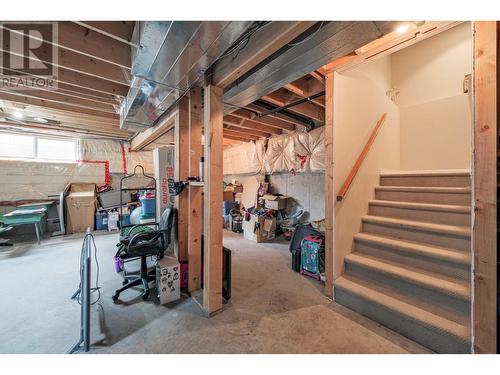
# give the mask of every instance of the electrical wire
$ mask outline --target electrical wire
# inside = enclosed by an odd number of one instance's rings
[[[325,21],[321,21],[321,22],[317,30],[312,33],[312,34],[300,41],[295,43],[289,43],[286,45],[291,46],[296,46],[308,41],[314,37],[321,29],[324,25]]]

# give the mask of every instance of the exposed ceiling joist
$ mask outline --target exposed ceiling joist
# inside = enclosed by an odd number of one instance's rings
[[[325,23],[311,35],[300,43],[293,46],[254,71],[247,75],[234,86],[227,90],[224,94],[224,101],[227,105],[226,113],[230,113],[234,107],[244,107],[262,97],[270,94],[287,84],[296,80],[317,69],[336,58],[343,56],[380,37],[392,31],[395,22],[369,21],[335,21]]]
[[[131,62],[131,49],[130,45],[120,42],[109,37],[71,22],[58,22],[58,36],[51,44],[68,51],[70,51],[119,66],[130,70]],[[7,23],[3,23],[0,27],[11,31],[11,33],[20,33],[15,29]],[[28,37],[36,40],[43,41],[39,36],[34,33]]]
[[[218,61],[215,65],[213,69],[212,81],[214,85],[221,87],[225,87],[236,80],[278,50],[312,26],[316,22],[307,22],[275,21],[267,24],[250,36],[244,48],[240,49]]]
[[[322,83],[325,84],[325,75],[318,71],[314,71],[310,73],[309,73],[313,78]]]
[[[136,21],[115,21],[111,22],[107,21],[75,21],[76,24],[82,26],[106,36],[127,44],[131,44],[131,40],[135,25]]]
[[[275,119],[279,121],[277,124],[287,123],[292,127],[288,128],[283,126],[283,129],[290,130],[295,130],[295,125],[304,125],[293,118],[281,113],[277,112],[270,115],[263,117],[256,117],[255,121],[259,121],[263,119],[267,121],[271,119]],[[256,112],[261,114],[267,111],[266,109],[256,104],[253,103],[246,106],[245,108]]]
[[[291,131],[295,130],[295,125],[290,123],[271,116],[261,117],[257,116],[254,112],[246,109],[241,109],[231,113],[231,115],[237,117],[241,119],[251,120],[255,122],[259,123],[267,127],[268,126],[273,128],[289,130]]]
[[[89,76],[73,71],[59,68],[58,71],[57,81],[80,87],[102,93],[120,96],[121,97],[126,97],[129,87],[126,85],[119,84],[105,80],[95,77]]]
[[[62,83],[78,87],[93,93],[98,96],[103,94],[107,96],[110,95],[112,96],[123,97],[128,93],[128,86],[115,83],[95,77],[90,76],[73,71],[62,68],[58,68],[57,77],[53,80],[58,83]],[[16,72],[24,74],[23,72],[3,67],[4,72]],[[39,77],[35,75],[25,74],[30,77]]]
[[[255,121],[246,119],[242,119],[236,116],[226,115],[223,120],[226,124],[233,126],[251,129],[263,131],[267,133],[274,134],[281,134],[281,130],[277,128],[264,125]]]
[[[308,79],[304,77],[300,79],[284,86],[285,89],[292,92],[300,98],[306,98],[317,94],[324,91],[324,84],[313,78]],[[311,99],[311,102],[325,109],[325,98],[323,97]]]
[[[53,60],[53,47],[50,43],[43,42],[37,50],[37,54],[25,54],[24,51],[18,51],[14,48],[10,48],[11,38],[5,42],[5,48],[0,47],[0,52],[10,55],[11,59],[29,59],[36,62],[41,61],[47,66],[60,67],[83,74],[99,78],[124,85],[129,85],[129,79],[128,74],[124,74],[124,71],[118,66],[67,50],[58,48],[54,51],[57,53],[57,61]],[[16,44],[21,45],[23,40],[15,41],[15,39],[23,38],[22,34],[12,33],[11,36]]]
[[[21,92],[23,91],[9,91],[11,92],[0,91],[0,100],[6,100],[19,103],[25,105],[32,105],[45,108],[59,109],[79,114],[86,114],[113,119],[118,119],[118,115],[110,112],[96,109],[88,108],[81,106],[70,105],[66,103],[61,103],[59,100],[45,99],[31,95],[26,95]]]
[[[62,123],[74,124],[81,127],[88,126],[92,127],[96,126],[102,128],[119,129],[119,120],[87,114],[83,115],[79,113],[43,107],[33,106],[5,100],[0,100],[0,107],[5,112],[10,112],[22,110],[22,113],[27,116],[43,118]]]
[[[128,139],[130,135],[126,132],[118,130],[108,131],[97,128],[93,129],[71,126],[67,124],[56,125],[49,125],[34,123],[13,122],[5,121],[0,121],[0,129],[26,131],[26,129],[32,129],[38,131],[42,131],[46,134],[48,132],[63,132],[71,134],[87,135],[91,135],[116,139],[122,139],[124,140]]]
[[[236,132],[247,135],[251,135],[259,137],[263,137],[266,138],[271,136],[271,134],[263,131],[252,129],[245,128],[241,127],[238,127],[225,123],[226,127],[223,129],[231,130],[235,132]],[[246,122],[242,119],[242,123]]]
[[[143,149],[147,146],[154,142],[162,136],[169,131],[174,128],[175,124],[175,118],[177,115],[177,111],[173,111],[173,112],[166,114],[163,121],[162,121],[156,125],[149,128],[138,134],[132,139],[131,144],[130,151],[139,151]]]
[[[223,132],[223,137],[236,140],[246,141],[255,140],[259,139],[259,137],[250,135],[246,135],[228,130],[224,129]]]
[[[317,106],[311,103],[302,103],[289,108],[286,110],[312,119],[316,121],[323,122],[324,120],[324,109]],[[291,96],[285,89],[281,89],[262,97],[262,100],[277,106],[284,106],[292,102],[298,98]]]
[[[11,93],[14,95],[24,96],[28,97],[41,99],[76,107],[76,109],[81,108],[93,109],[103,111],[109,113],[116,114],[117,112],[113,106],[108,103],[85,99],[84,99],[61,92],[53,90],[33,90],[11,91],[0,89],[0,92],[7,93]]]

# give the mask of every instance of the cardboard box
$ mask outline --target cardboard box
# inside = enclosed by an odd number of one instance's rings
[[[175,301],[180,299],[180,277],[181,279],[180,264],[176,258],[166,256],[156,262],[156,283],[157,295],[160,300],[160,304],[164,304]]]
[[[66,231],[68,234],[77,233],[84,233],[89,228],[94,231],[94,223],[96,208],[96,184],[71,184],[68,194],[65,199],[66,217]]]
[[[223,194],[223,201],[228,201],[233,202],[234,200],[234,193],[231,191],[224,191]]]
[[[260,242],[264,242],[275,238],[276,222],[276,218],[269,218],[252,214],[251,213],[249,221],[243,220],[243,225],[244,238],[250,240],[260,243]]]
[[[265,207],[271,209],[278,210],[285,209],[286,207],[288,197],[287,196],[279,195],[267,194],[262,197],[265,201]]]

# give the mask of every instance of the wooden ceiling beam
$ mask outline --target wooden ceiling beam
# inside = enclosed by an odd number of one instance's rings
[[[124,97],[127,95],[129,87],[126,85],[119,84],[91,76],[86,75],[59,67],[57,73],[57,77],[53,80],[58,83],[63,83],[81,88],[87,90],[95,92],[96,95],[111,95],[119,97]],[[3,68],[4,72],[20,72],[13,69]],[[27,76],[34,77],[39,77],[35,75],[27,74]]]
[[[223,130],[223,137],[226,138],[239,141],[246,142],[253,140],[257,140],[258,138],[259,137],[243,135],[235,133],[230,132],[232,131]]]
[[[128,69],[131,67],[131,49],[130,45],[122,43],[107,36],[84,27],[72,22],[66,21],[62,22],[58,22],[58,38],[50,43],[67,51],[70,51],[119,66]],[[4,23],[0,27],[10,30],[15,33],[20,33],[16,30],[8,23]],[[29,36],[35,40],[43,40],[35,34]]]
[[[284,86],[285,89],[291,92],[296,95],[300,98],[306,98],[314,95],[324,91],[324,84],[317,80],[312,78],[308,79],[304,77]],[[320,97],[311,100],[311,102],[325,109],[325,97]]]
[[[112,138],[127,139],[129,138],[130,134],[119,129],[119,128],[114,131],[108,131],[101,129],[91,129],[79,127],[72,127],[65,124],[56,125],[38,124],[28,122],[26,123],[18,123],[6,121],[0,121],[0,127],[23,130],[27,129],[36,129],[41,130],[45,132],[49,131],[60,132],[68,132],[88,135],[103,136]]]
[[[249,135],[253,135],[259,137],[267,138],[271,136],[271,135],[272,134],[261,131],[252,129],[248,129],[241,127],[239,127],[225,123],[223,124],[228,127],[223,128],[229,130],[243,134]],[[246,122],[242,119],[242,123]]]
[[[247,128],[265,132],[271,134],[281,134],[281,130],[278,128],[271,127],[252,120],[247,119],[243,119],[235,116],[230,115],[226,115],[223,119],[224,123],[228,124],[232,126]]]
[[[59,68],[58,71],[58,75],[56,79],[59,82],[66,83],[74,86],[78,86],[87,89],[102,93],[120,96],[120,97],[124,97],[128,94],[129,86],[115,83],[95,77],[86,75],[73,71]]]
[[[260,138],[262,138],[261,137],[249,134],[247,134],[239,132],[224,128],[223,130],[223,134],[226,135],[230,135],[239,137],[250,140],[256,140]]]
[[[0,91],[0,100],[5,100],[18,103],[24,105],[32,105],[45,108],[50,108],[63,110],[77,114],[87,114],[114,119],[118,119],[120,115],[106,111],[90,108],[81,107],[67,104],[56,100],[46,99],[41,98],[29,95],[25,95],[21,92],[16,92],[14,91],[10,92]]]
[[[316,23],[310,22],[274,21],[265,25],[260,29],[256,31],[254,35],[250,36],[245,45],[245,47],[223,58],[216,63],[213,70],[212,81],[214,85],[221,87],[225,87],[236,80],[258,64],[301,34]]]
[[[132,45],[131,40],[134,29],[136,22],[134,21],[75,21],[75,23],[81,26],[124,43]]]
[[[43,41],[37,51],[36,56],[32,54],[25,55],[23,51],[17,51],[13,48],[10,48],[10,42],[13,40],[15,44],[22,45],[23,41],[23,35],[15,32],[10,32],[10,37],[6,42],[5,48],[0,47],[0,51],[7,54],[21,58],[27,58],[34,61],[42,61],[46,66],[60,67],[84,74],[111,81],[120,84],[129,85],[129,76],[123,72],[121,67],[84,55],[75,52],[70,50],[66,50],[62,48],[55,48],[57,55],[56,62],[53,58],[54,49],[53,45]]]
[[[268,126],[273,128],[282,129],[294,131],[296,126],[290,123],[271,116],[261,117],[257,116],[254,112],[245,109],[241,109],[230,113],[234,116],[242,119],[251,120],[259,123],[267,127]]]
[[[316,71],[314,71],[310,73],[309,74],[314,78],[320,82],[324,84],[325,82],[325,72],[319,69]]]
[[[294,106],[287,109],[287,111],[291,112],[313,119],[313,120],[323,122],[324,120],[324,110],[321,108],[311,103],[303,103]],[[281,89],[263,97],[262,96],[262,100],[277,106],[283,106],[288,104],[292,102],[298,98],[291,96],[285,89]]]
[[[174,110],[166,116],[162,122],[155,125],[141,132],[134,137],[131,141],[130,151],[139,151],[143,149],[157,140],[166,133],[174,128],[177,114],[177,110]]]
[[[32,117],[38,117],[62,123],[74,124],[81,127],[89,126],[92,127],[97,126],[103,128],[108,128],[115,129],[119,128],[119,119],[114,119],[86,114],[71,112],[49,108],[34,106],[29,106],[18,103],[5,100],[0,100],[0,107],[4,112],[8,113],[21,110],[24,115]],[[131,131],[126,130],[130,133]]]
[[[303,125],[295,119],[292,118],[284,114],[277,112],[270,115],[268,115],[264,117],[256,117],[259,119],[275,119],[288,123],[292,125],[292,128],[286,130],[295,130],[295,126],[298,125]],[[266,109],[258,105],[252,103],[246,106],[245,109],[251,110],[261,114],[267,111]]]
[[[59,103],[65,104],[81,108],[94,109],[116,114],[117,110],[112,105],[108,103],[85,99],[80,98],[76,96],[68,95],[62,92],[54,90],[44,90],[40,89],[30,90],[14,91],[10,90],[4,90],[0,89],[0,92],[11,93],[15,95],[19,95],[36,98],[53,101]]]

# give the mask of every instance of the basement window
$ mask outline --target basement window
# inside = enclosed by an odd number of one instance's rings
[[[0,158],[15,159],[26,159],[40,161],[60,161],[75,162],[76,158],[77,140],[65,140],[54,138],[41,137],[32,135],[24,135],[0,133]]]

